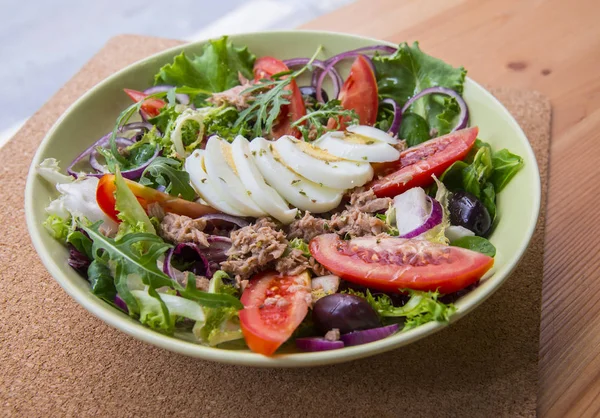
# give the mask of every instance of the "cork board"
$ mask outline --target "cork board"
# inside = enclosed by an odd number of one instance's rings
[[[549,101],[536,92],[492,90],[514,115],[532,143],[542,175],[543,205],[537,229],[524,259],[502,288],[480,307],[452,326],[412,345],[374,357],[340,365],[307,369],[256,369],[211,363],[168,352],[138,341],[104,324],[75,303],[48,274],[31,245],[26,229],[23,205],[25,180],[33,153],[46,132],[69,104],[102,79],[134,61],[180,43],[172,40],[133,36],[121,36],[112,40],[34,116],[0,152],[0,302],[0,416],[304,416],[534,416],[536,407],[537,371],[543,255],[543,236],[551,113]]]

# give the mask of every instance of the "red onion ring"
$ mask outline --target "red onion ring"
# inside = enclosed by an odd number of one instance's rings
[[[215,227],[226,227],[231,226],[241,228],[249,225],[251,223],[243,218],[235,216],[225,214],[221,213],[216,213],[212,214],[206,214],[201,217],[211,223]]]
[[[412,238],[416,237],[429,230],[436,226],[442,222],[443,215],[443,211],[440,203],[436,200],[428,196],[425,197],[429,200],[431,206],[431,210],[424,223],[415,229],[400,236],[400,238]]]
[[[335,341],[330,341],[325,339],[321,337],[307,337],[305,338],[298,338],[295,340],[297,348],[303,351],[311,352],[324,351],[339,349],[344,347],[344,342],[339,340]]]
[[[460,94],[451,89],[443,87],[432,87],[423,90],[408,100],[404,105],[402,109],[402,113],[403,115],[415,101],[429,94],[443,94],[453,98],[459,103],[460,111],[458,118],[458,124],[450,131],[453,132],[464,128],[468,125],[469,115],[468,106]]]
[[[402,119],[402,111],[398,105],[394,100],[390,98],[387,98],[381,101],[381,103],[389,104],[393,107],[394,116],[388,132],[390,135],[395,136],[398,134],[400,127]]]
[[[166,92],[177,87],[170,85],[158,85],[149,88],[143,91],[143,93],[149,95],[162,92]],[[176,98],[179,103],[183,105],[188,105],[190,102],[190,98],[188,94],[177,93]]]
[[[399,324],[393,324],[387,326],[376,328],[359,331],[355,331],[350,333],[341,335],[341,339],[345,346],[351,346],[364,344],[379,340],[387,337],[395,333],[399,328]]]
[[[323,61],[317,60],[313,60],[312,65],[318,69],[322,70],[323,74],[328,74],[332,80],[333,88],[333,97],[337,98],[343,81],[341,77],[335,68],[331,67],[328,71],[327,66]],[[308,64],[310,60],[309,58],[296,58],[283,61],[288,67],[294,67]],[[316,69],[313,74],[311,85],[315,86],[316,74]],[[321,92],[317,93],[317,98],[321,97],[320,103],[324,102]]]
[[[105,166],[99,163],[97,159],[98,155],[97,147],[93,147],[95,148],[90,152],[89,157],[89,163],[97,172],[102,173],[107,173],[108,171]],[[117,137],[115,140],[118,146],[127,147],[133,145],[134,141],[126,138],[121,137]],[[100,144],[97,146],[103,147],[108,144]]]
[[[355,57],[362,55],[366,58],[373,72],[375,72],[374,66],[370,58],[363,54],[351,52],[347,52],[336,56],[331,58],[327,62],[327,66],[325,70],[320,74],[317,80],[316,89],[316,97],[319,102],[323,103],[324,101],[321,90],[325,75],[333,69],[336,64],[345,59]],[[334,95],[334,99],[337,99],[338,95]]]

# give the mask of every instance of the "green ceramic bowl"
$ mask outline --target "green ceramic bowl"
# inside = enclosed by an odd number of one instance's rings
[[[111,129],[120,111],[131,102],[121,91],[126,87],[142,90],[149,86],[156,71],[182,51],[193,54],[201,50],[203,41],[167,50],[138,62],[117,73],[100,83],[73,104],[50,130],[42,142],[32,162],[26,189],[26,215],[28,227],[34,245],[47,269],[68,294],[95,316],[133,337],[172,351],[203,359],[242,365],[281,367],[312,366],[342,362],[369,356],[406,345],[442,329],[447,324],[431,323],[372,343],[331,351],[312,353],[289,353],[268,357],[243,350],[230,350],[207,347],[155,332],[108,305],[90,293],[89,284],[67,265],[67,250],[47,233],[41,224],[45,218],[44,207],[56,195],[56,191],[35,174],[34,167],[45,158],[52,157],[59,159],[65,166],[90,144]],[[497,249],[494,269],[482,281],[479,287],[456,302],[457,312],[451,319],[453,323],[472,310],[498,289],[518,263],[528,245],[537,220],[540,202],[540,179],[534,154],[524,133],[508,111],[490,93],[470,79],[466,80],[464,96],[471,112],[470,124],[480,126],[480,138],[490,143],[494,149],[507,148],[524,158],[525,166],[498,197],[498,209],[501,219],[490,239]],[[337,33],[298,31],[283,31],[236,35],[231,37],[234,43],[247,46],[256,56],[271,55],[282,59],[312,55],[319,44],[327,56],[368,45],[386,43],[378,40]]]

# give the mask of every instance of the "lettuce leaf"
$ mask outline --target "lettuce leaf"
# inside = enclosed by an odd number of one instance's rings
[[[411,47],[406,43],[400,44],[396,53],[390,56],[377,56],[373,58],[378,84],[378,90],[381,98],[393,98],[401,107],[413,96],[426,88],[439,86],[452,89],[462,95],[466,72],[464,68],[455,68],[448,64],[421,51],[416,41]],[[455,100],[442,95],[429,95],[413,103],[409,110],[425,119],[435,136],[442,135],[448,133],[454,125],[459,112],[458,105]]]
[[[183,52],[174,59],[173,63],[163,66],[155,76],[155,85],[163,84],[200,89],[210,92],[220,92],[239,85],[238,73],[249,79],[253,78],[252,70],[256,56],[248,51],[247,47],[236,47],[225,36],[217,40],[211,40],[206,43],[200,55],[195,55],[191,57],[186,56]]]
[[[490,180],[493,185],[497,193],[501,192],[503,189],[522,167],[524,163],[523,159],[519,156],[511,153],[506,148],[492,154],[493,173],[491,176]]]
[[[115,185],[116,189],[115,196],[115,207],[118,211],[118,218],[122,221],[119,225],[116,240],[122,239],[124,235],[136,232],[147,232],[152,234],[156,233],[155,229],[147,214],[133,193],[128,187],[118,168],[115,174]]]
[[[434,321],[447,322],[456,309],[453,304],[445,304],[439,301],[440,292],[427,292],[408,289],[401,290],[411,297],[403,306],[399,307],[394,306],[390,297],[384,294],[374,297],[367,288],[366,293],[350,290],[349,289],[348,293],[364,298],[383,319],[388,321],[392,318],[404,318],[404,326],[403,331],[409,330],[425,323]]]

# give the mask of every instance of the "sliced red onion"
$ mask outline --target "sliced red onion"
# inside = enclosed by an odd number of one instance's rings
[[[323,81],[326,74],[328,74],[332,80],[333,90],[333,98],[337,98],[343,81],[336,69],[332,65],[328,70],[328,66],[323,61],[317,60],[313,60],[312,65],[322,71],[323,77]],[[308,58],[296,58],[283,61],[288,67],[294,67],[298,66],[305,65],[311,60]],[[314,86],[319,79],[317,75],[316,69],[313,73],[311,85]],[[321,103],[325,103],[321,91],[317,91],[317,98]]]
[[[97,145],[90,153],[89,158],[89,163],[97,172],[102,173],[107,173],[108,171],[105,166],[98,162],[98,154],[97,147],[105,147],[109,141],[106,141],[106,143]],[[134,141],[126,138],[121,137],[117,137],[115,140],[118,146],[127,147],[133,145]]]
[[[359,54],[364,54],[370,52],[375,52],[379,51],[387,55],[395,53],[397,50],[397,48],[386,45],[372,45],[374,46],[369,46],[347,51],[330,58],[325,61],[326,64],[330,64],[335,58],[340,56],[349,57],[355,56]]]
[[[408,100],[404,105],[402,109],[402,113],[403,115],[415,101],[429,94],[443,94],[452,97],[458,102],[460,109],[457,125],[450,131],[452,132],[466,128],[469,118],[468,106],[460,94],[451,89],[443,87],[432,87],[423,90]]]
[[[344,342],[339,340],[335,341],[330,341],[325,339],[321,337],[307,337],[305,338],[297,338],[295,341],[298,348],[303,351],[312,352],[325,351],[339,349],[344,347]]]
[[[210,246],[208,248],[203,250],[205,256],[208,261],[218,263],[227,259],[227,253],[232,246],[232,242],[230,238],[222,236],[215,235],[211,235],[207,238]]]
[[[207,258],[205,256],[196,243],[186,242],[188,243],[181,243],[167,252],[163,264],[163,272],[173,279],[182,282],[180,281],[186,276],[184,275],[172,266],[173,257],[185,258],[187,262],[194,262],[190,269],[185,270],[197,275],[208,277],[212,276]]]
[[[355,331],[350,333],[341,335],[341,339],[345,346],[352,346],[364,344],[379,340],[387,337],[397,332],[399,328],[399,324],[394,324],[383,327],[376,328],[365,330],[359,331]]]
[[[362,54],[367,60],[373,72],[375,72],[374,64],[372,62],[370,58],[363,54],[350,51],[336,56],[331,58],[327,62],[327,66],[325,70],[319,75],[315,88],[317,89],[316,95],[319,102],[324,103],[321,91],[324,80],[325,74],[326,74],[333,70],[336,64],[341,61],[348,58],[357,57]],[[333,98],[337,98],[336,94]]]
[[[153,125],[148,122],[133,122],[124,125],[119,128],[119,132],[135,131],[139,130],[148,131],[152,129]]]
[[[394,198],[394,206],[396,213],[396,224],[401,238],[413,238],[422,234],[442,222],[443,213],[442,208],[439,202],[426,195],[425,191],[419,187],[415,187],[399,195]]]
[[[159,86],[150,87],[142,92],[148,95],[162,92],[166,92],[176,87],[175,86],[169,85],[157,85]],[[176,98],[179,103],[183,105],[188,105],[190,102],[190,98],[187,94],[177,93]]]
[[[399,131],[402,118],[402,111],[396,102],[396,101],[390,98],[385,99],[380,102],[383,103],[389,104],[393,107],[394,116],[388,132],[390,135],[395,136],[397,135]]]
[[[129,312],[128,308],[124,300],[117,294],[115,297],[114,302],[117,307],[127,313]]]
[[[210,223],[213,227],[218,228],[232,228],[236,227],[241,228],[249,225],[251,223],[243,218],[235,216],[225,214],[221,213],[216,213],[212,214],[206,214],[201,217]]]

